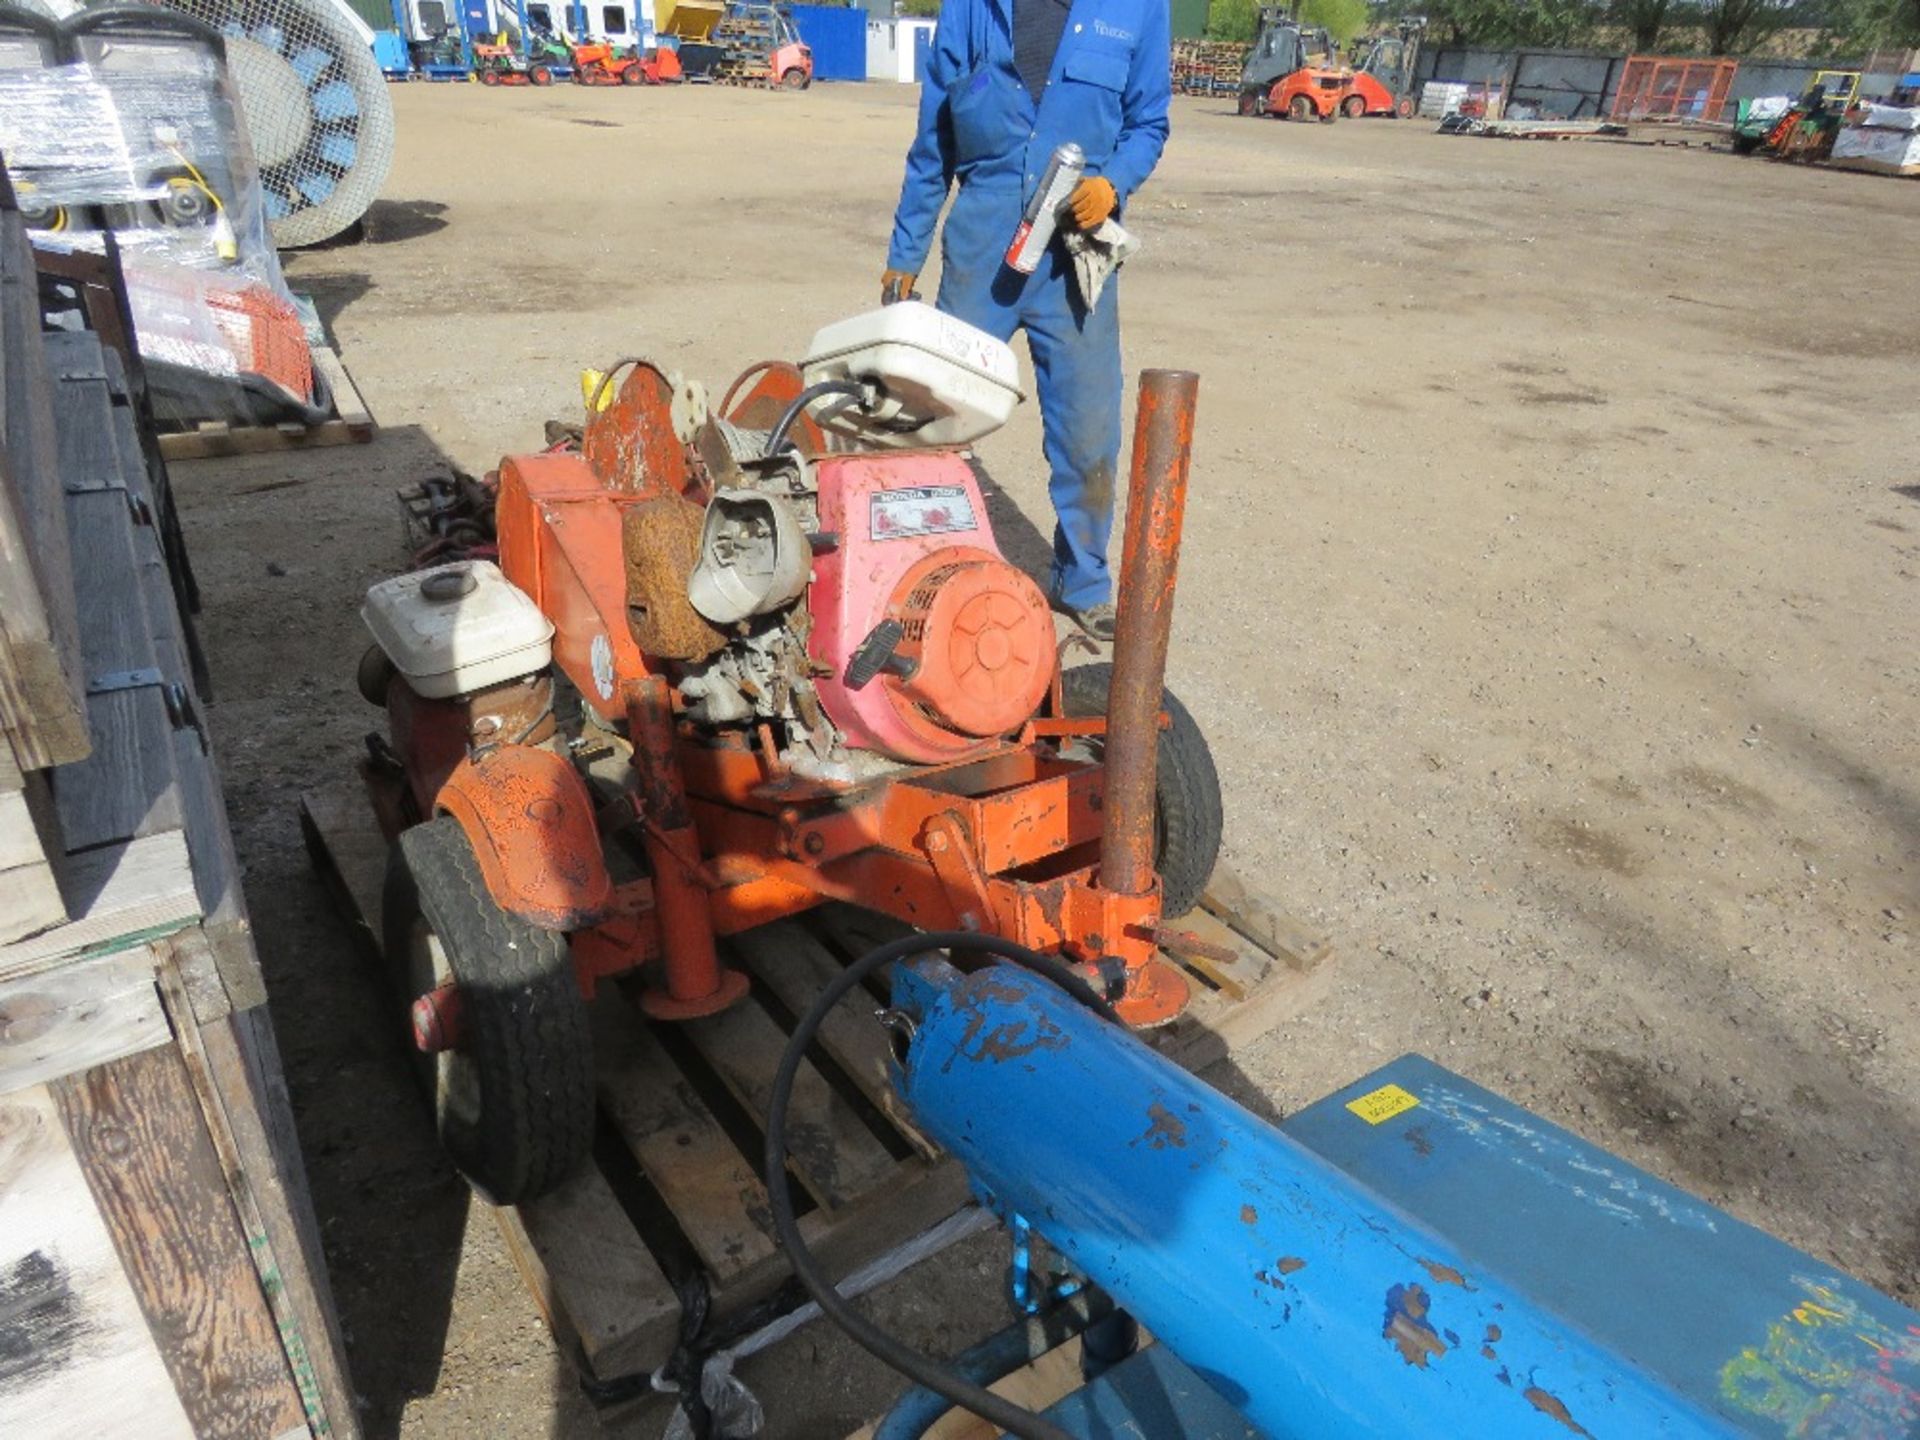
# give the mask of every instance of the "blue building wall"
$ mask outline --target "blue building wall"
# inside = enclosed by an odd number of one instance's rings
[[[791,7],[792,21],[812,53],[815,79],[863,81],[867,78],[866,61],[867,11],[863,8],[796,4]]]

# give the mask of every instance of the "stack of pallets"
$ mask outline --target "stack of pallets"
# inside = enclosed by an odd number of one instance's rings
[[[711,43],[724,48],[724,56],[712,67],[711,76],[715,82],[739,85],[771,85],[774,79],[771,60],[775,37],[772,19],[766,16],[730,14],[716,24],[710,36]]]
[[[1232,95],[1237,93],[1247,47],[1231,42],[1196,40],[1176,40],[1172,47],[1172,87],[1176,93],[1199,95]]]

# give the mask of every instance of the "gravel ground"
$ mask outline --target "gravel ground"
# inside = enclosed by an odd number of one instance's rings
[[[1319,1001],[1245,1053],[1233,1081],[1287,1112],[1407,1050],[1421,1051],[1884,1289],[1920,1304],[1920,1087],[1915,868],[1920,831],[1912,609],[1920,566],[1920,421],[1911,403],[1920,186],[1679,149],[1452,139],[1390,121],[1307,126],[1237,120],[1217,103],[1180,100],[1163,168],[1128,214],[1149,248],[1124,277],[1129,363],[1187,366],[1204,375],[1172,681],[1211,736],[1228,793],[1228,851],[1242,870],[1334,934],[1340,951]],[[385,431],[375,446],[178,467],[219,695],[211,712],[337,1291],[374,1436],[591,1435],[598,1428],[485,1220],[433,1152],[367,970],[307,866],[294,817],[297,791],[344,774],[373,718],[351,691],[360,590],[398,563],[395,487],[451,463],[478,471],[578,408],[578,368],[638,350],[716,385],[874,299],[913,96],[892,87],[818,87],[809,93],[397,87],[400,155],[365,242],[296,255],[288,273],[317,298]],[[837,1437],[883,1406],[893,1379],[817,1325],[749,1367],[780,1437]],[[875,1302],[881,1317],[931,1348],[958,1348],[991,1321],[1000,1245],[988,1236],[942,1258]],[[1033,406],[980,448],[1005,495],[995,518],[1015,559],[1039,566],[1049,523]],[[657,1435],[657,1413],[615,1419],[614,1435]]]

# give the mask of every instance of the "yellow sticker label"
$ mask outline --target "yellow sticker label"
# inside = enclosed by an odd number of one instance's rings
[[[1377,1125],[1419,1105],[1418,1097],[1396,1084],[1388,1084],[1346,1103],[1346,1108],[1371,1125]]]

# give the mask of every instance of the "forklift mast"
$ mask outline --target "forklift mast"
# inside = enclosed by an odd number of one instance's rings
[[[1357,68],[1363,73],[1371,75],[1396,97],[1410,93],[1418,60],[1422,38],[1428,25],[1426,17],[1410,17],[1396,21],[1393,34],[1382,36],[1375,41]]]
[[[1273,6],[1261,8],[1257,34],[1244,62],[1240,84],[1243,90],[1264,90],[1283,77],[1303,68],[1332,66],[1335,62],[1334,48],[1327,30],[1322,27],[1302,27],[1287,8]]]

